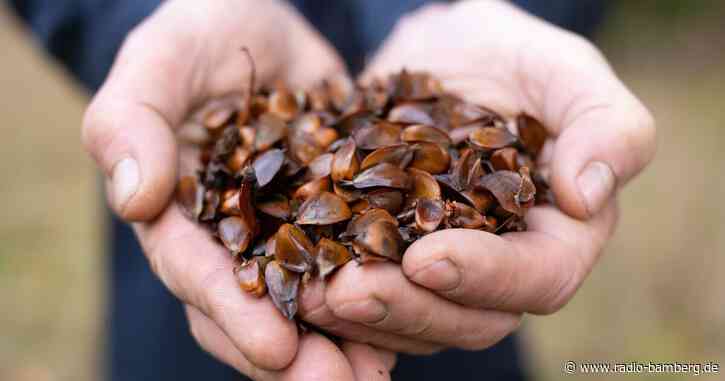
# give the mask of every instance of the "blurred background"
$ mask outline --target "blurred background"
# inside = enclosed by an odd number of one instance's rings
[[[604,257],[572,302],[555,316],[527,317],[522,330],[532,374],[541,381],[562,380],[562,363],[568,360],[625,362],[636,361],[718,362],[725,367],[725,254],[725,209],[718,198],[725,194],[725,51],[725,2],[674,0],[614,1],[596,40],[620,75],[653,111],[659,126],[659,152],[653,164],[621,194],[622,214],[620,226]],[[103,358],[99,353],[103,341],[106,258],[103,249],[103,200],[95,172],[79,143],[79,126],[87,96],[41,53],[1,4],[0,7],[0,162],[0,381],[95,380]],[[627,379],[681,380],[691,377],[673,374],[656,376],[628,375]],[[606,380],[618,376],[571,375],[566,379]],[[699,376],[704,380],[725,380],[725,369],[719,375]]]

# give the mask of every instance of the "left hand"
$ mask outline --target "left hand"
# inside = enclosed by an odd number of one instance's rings
[[[586,40],[533,17],[502,1],[466,1],[454,5],[431,5],[401,20],[362,78],[382,77],[403,68],[428,71],[441,78],[445,88],[471,101],[512,117],[524,111],[546,125],[553,139],[544,160],[559,208],[541,205],[531,209],[526,219],[529,231],[498,236],[475,230],[452,229],[433,233],[414,243],[405,254],[401,270],[394,264],[378,263],[361,266],[349,263],[337,273],[325,290],[319,289],[302,298],[317,308],[302,311],[304,318],[340,335],[367,342],[371,334],[381,331],[447,346],[475,349],[486,348],[516,329],[522,313],[547,314],[557,311],[570,300],[596,262],[603,247],[613,233],[617,218],[616,192],[645,167],[655,152],[655,132],[653,119],[638,99],[619,81],[599,51]]]

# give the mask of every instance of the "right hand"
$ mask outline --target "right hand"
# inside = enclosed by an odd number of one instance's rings
[[[132,222],[153,270],[166,286],[186,304],[192,333],[202,347],[222,361],[257,380],[300,379],[355,380],[387,379],[396,359],[393,353],[362,344],[343,342],[339,347],[317,333],[299,337],[295,323],[282,318],[268,298],[258,299],[241,291],[231,273],[234,265],[230,256],[206,231],[184,217],[176,205],[167,206],[176,184],[179,152],[173,130],[181,124],[191,109],[205,100],[244,89],[251,68],[239,50],[244,45],[254,54],[259,82],[282,79],[294,86],[305,87],[345,68],[330,46],[289,7],[280,1],[226,0],[207,1],[170,0],[131,33],[124,44],[109,76],[87,110],[83,128],[83,143],[105,174],[109,201],[114,210],[125,220]]]

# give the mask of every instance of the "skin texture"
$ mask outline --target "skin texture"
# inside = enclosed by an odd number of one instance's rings
[[[346,339],[338,346],[316,333],[298,335],[295,325],[279,315],[268,298],[259,299],[240,291],[231,273],[233,265],[228,253],[203,229],[182,216],[177,206],[168,202],[175,185],[179,151],[173,133],[192,109],[210,98],[241,91],[246,85],[250,69],[239,48],[246,45],[254,56],[259,84],[281,79],[301,88],[345,69],[331,47],[289,7],[278,1],[219,0],[211,2],[170,0],[129,35],[108,78],[88,108],[83,127],[83,143],[107,177],[109,203],[122,218],[132,222],[155,274],[186,304],[191,330],[200,345],[215,357],[257,380],[311,379],[362,380],[389,378],[396,352],[427,354],[449,347],[476,349],[487,348],[517,328],[523,313],[550,314],[565,305],[585,279],[613,231],[617,217],[616,192],[650,161],[656,149],[652,116],[614,75],[601,54],[589,42],[534,18],[502,1],[465,1],[450,5],[431,5],[403,18],[364,73],[363,81],[402,69],[428,70],[443,80],[446,89],[511,116],[523,111],[542,121],[554,137],[542,157],[560,208],[535,207],[527,217],[530,231],[496,236],[478,231],[450,230],[429,234],[408,249],[401,267],[388,263],[344,266],[327,284],[312,282],[301,290],[299,315],[308,322]],[[245,328],[250,320],[256,322],[253,330]]]

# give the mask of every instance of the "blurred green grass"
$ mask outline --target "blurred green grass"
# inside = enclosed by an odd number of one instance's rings
[[[661,0],[657,1],[616,1],[600,36],[600,44],[617,72],[651,108],[659,123],[659,154],[650,168],[623,191],[621,225],[599,264],[576,297],[563,311],[548,317],[527,316],[523,329],[532,374],[540,381],[571,380],[647,379],[678,380],[694,378],[681,375],[635,375],[623,376],[562,375],[561,367],[566,360],[599,362],[657,361],[704,362],[725,360],[725,277],[720,276],[725,266],[725,210],[718,201],[725,192],[725,149],[725,108],[723,104],[725,81],[725,3],[714,1]],[[0,317],[0,380],[16,381],[97,380],[104,326],[105,254],[102,249],[103,224],[96,175],[79,144],[78,129],[86,97],[55,67],[29,44],[21,29],[0,9],[0,44],[5,52],[0,67],[0,211]],[[722,375],[697,377],[703,380],[725,380]]]

